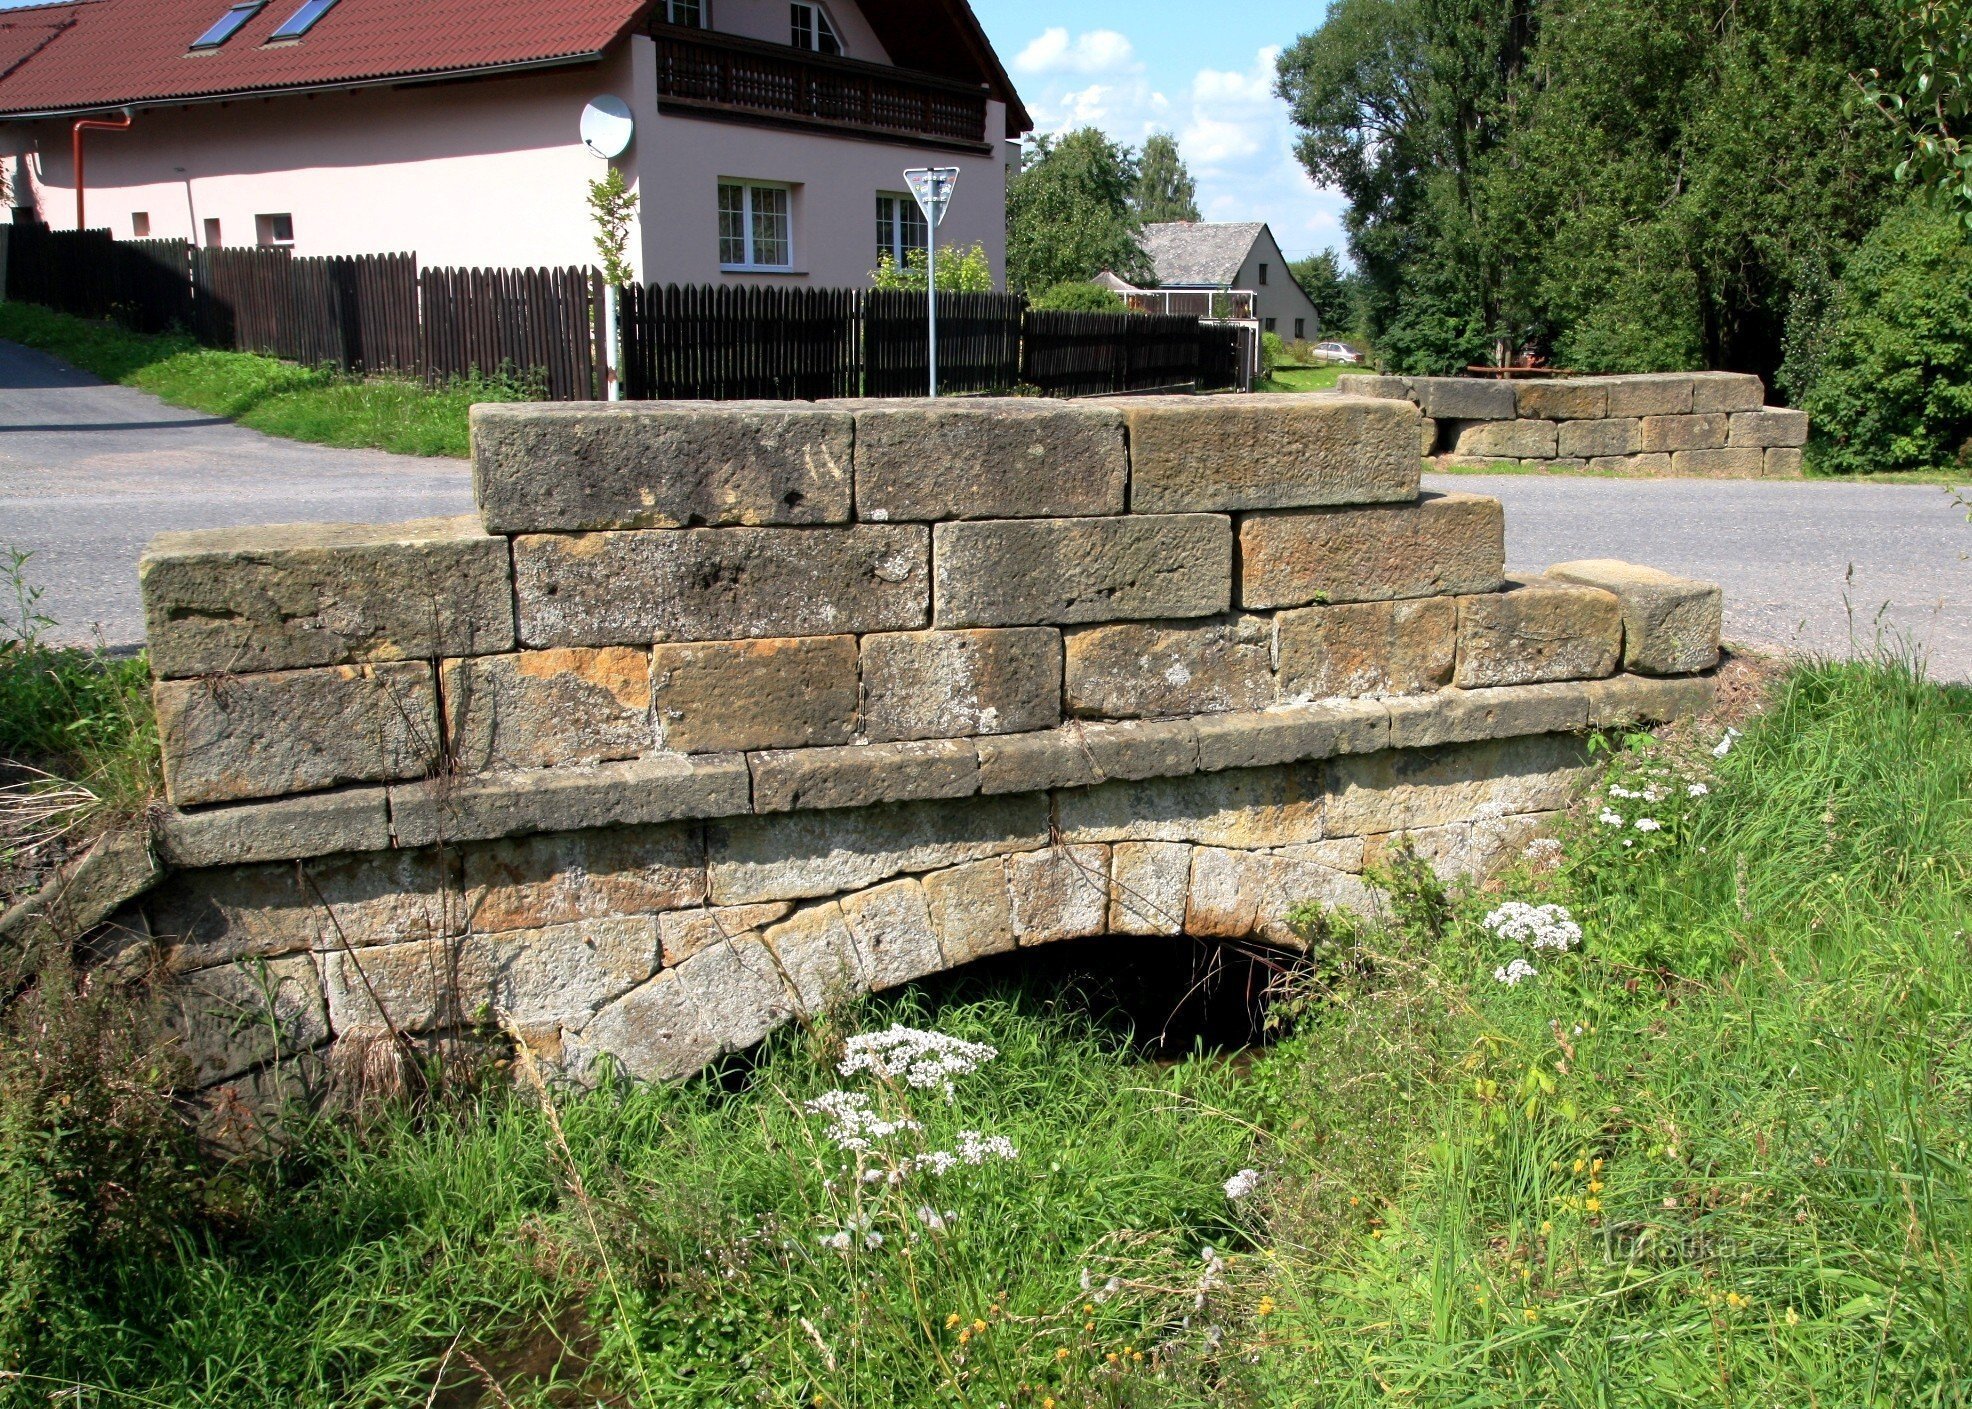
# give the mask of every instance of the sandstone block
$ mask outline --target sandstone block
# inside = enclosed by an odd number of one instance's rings
[[[392,788],[390,799],[391,826],[396,846],[411,847],[521,835],[730,815],[750,811],[750,778],[742,755],[680,756],[667,754],[625,762],[431,780]]]
[[[1102,845],[1055,846],[1014,855],[1006,861],[1013,927],[1018,944],[1023,947],[1099,935],[1106,931],[1110,894],[1110,848]]]
[[[657,727],[664,747],[688,754],[845,744],[854,734],[858,703],[857,643],[850,634],[773,639],[663,644],[655,646],[651,666]]]
[[[701,905],[697,908],[668,911],[658,916],[663,963],[673,967],[714,944],[762,934],[766,928],[788,917],[796,907],[790,902],[769,902],[742,906],[716,907]]]
[[[1465,378],[1419,377],[1410,379],[1411,392],[1426,417],[1442,420],[1512,420],[1518,415],[1515,387],[1506,382]]]
[[[867,992],[869,985],[856,940],[840,903],[832,901],[796,910],[785,922],[771,926],[763,936],[767,949],[776,961],[784,984],[802,1013],[817,1014],[833,1004]]]
[[[1391,748],[1418,748],[1552,732],[1581,732],[1589,726],[1588,691],[1585,683],[1565,682],[1492,688],[1461,689],[1389,702]]]
[[[904,878],[844,897],[839,904],[854,938],[866,983],[871,992],[880,992],[942,970],[946,963],[927,905],[925,890],[916,878]]]
[[[1534,813],[1381,835],[1367,839],[1367,861],[1374,866],[1389,866],[1405,849],[1429,866],[1439,880],[1448,884],[1463,878],[1483,878],[1520,856],[1535,837],[1552,833],[1561,815],[1556,813]]]
[[[1691,377],[1687,374],[1651,374],[1603,378],[1608,399],[1608,416],[1614,418],[1689,415],[1693,410]]]
[[[1388,711],[1377,701],[1334,701],[1322,703],[1287,705],[1268,710],[1221,715],[1197,720],[1200,770],[1207,772],[1258,767],[1323,758],[1346,752],[1371,752],[1388,745]]]
[[[1750,374],[1719,372],[1703,372],[1691,375],[1693,390],[1693,412],[1699,414],[1757,411],[1764,405],[1766,389],[1760,378]]]
[[[1322,840],[1325,783],[1321,764],[1235,770],[1105,785],[1058,795],[1059,837],[1067,842],[1179,841],[1235,848],[1268,848]]]
[[[1592,458],[1588,467],[1595,472],[1639,476],[1669,476],[1673,470],[1673,458],[1668,452]]]
[[[1124,511],[1129,468],[1122,413],[1112,405],[988,397],[936,404],[925,401],[858,403],[855,415],[856,513],[866,521],[1045,518],[1119,514]]]
[[[80,857],[63,865],[41,888],[0,913],[0,953],[18,953],[40,944],[74,943],[128,903],[147,893],[166,873],[153,852],[147,826],[122,826],[104,834]]]
[[[1774,447],[1765,451],[1764,476],[1770,478],[1797,478],[1802,475],[1804,458],[1802,450],[1794,448]]]
[[[1201,847],[1194,852],[1185,931],[1193,936],[1228,939],[1255,937],[1285,947],[1303,949],[1303,942],[1287,923],[1286,915],[1297,904],[1311,901],[1332,908],[1340,906],[1367,912],[1373,905],[1367,888],[1358,876],[1308,859],[1273,853]]]
[[[754,811],[762,813],[806,809],[863,807],[881,803],[964,797],[980,790],[976,747],[970,739],[943,739],[829,748],[793,749],[750,754]]]
[[[440,670],[451,755],[457,767],[469,773],[633,758],[655,747],[650,698],[650,654],[646,648],[548,649],[444,661]]]
[[[1558,433],[1558,452],[1560,456],[1589,458],[1633,455],[1642,449],[1641,420],[1634,418],[1571,421],[1562,423]]]
[[[1728,446],[1734,448],[1798,448],[1806,444],[1809,432],[1809,418],[1804,412],[1780,408],[1768,407],[1760,410],[1733,414],[1729,418]]]
[[[1155,842],[1125,842],[1113,846],[1109,915],[1105,926],[1108,933],[1175,936],[1184,933],[1193,848],[1183,843]]]
[[[369,666],[348,666],[156,683],[154,690],[167,796],[175,806],[279,796],[351,784],[419,777],[438,765],[440,753],[436,694],[431,666],[421,661]]]
[[[1637,451],[1653,453],[1713,449],[1725,446],[1729,433],[1729,417],[1723,414],[1696,414],[1687,416],[1651,416],[1640,418]]]
[[[780,958],[763,940],[743,938],[714,946],[692,957],[674,971],[692,999],[698,1014],[699,1031],[722,1051],[731,1052],[751,1046],[800,1010],[800,1004],[788,985]]]
[[[624,402],[612,403],[529,403],[475,405],[471,412],[474,487],[487,529],[498,533],[748,525],[842,523],[850,518],[854,424],[847,412],[781,403]]]
[[[861,642],[862,733],[873,742],[1015,733],[1054,727],[1061,719],[1062,651],[1060,631],[1046,627],[872,634]]]
[[[677,970],[665,970],[601,1010],[563,1049],[570,1071],[594,1079],[602,1064],[611,1063],[633,1078],[652,1081],[674,1079],[693,1073],[718,1054],[719,1043],[702,1032],[697,1004]]]
[[[1410,380],[1400,376],[1390,376],[1367,373],[1356,374],[1350,385],[1351,394],[1382,399],[1406,400],[1411,398]]]
[[[1240,606],[1253,609],[1440,596],[1497,590],[1504,577],[1504,517],[1499,501],[1471,494],[1429,495],[1416,505],[1348,509],[1257,513],[1243,520],[1240,532],[1241,561]]]
[[[1665,723],[1710,710],[1715,700],[1716,682],[1712,676],[1694,676],[1655,678],[1632,675],[1622,675],[1588,684],[1591,727],[1618,728],[1644,723]]]
[[[933,872],[922,879],[927,907],[947,968],[955,968],[993,954],[1010,951],[1016,947],[1004,859],[994,858]]]
[[[1365,836],[1532,812],[1562,810],[1571,805],[1593,774],[1586,740],[1574,735],[1544,734],[1521,738],[1451,746],[1440,749],[1392,749],[1379,754],[1338,759],[1329,765],[1331,790],[1326,809],[1327,829],[1332,836]]]
[[[1279,688],[1282,697],[1323,699],[1337,696],[1398,695],[1437,689],[1450,681],[1455,657],[1457,607],[1452,598],[1424,598],[1393,601],[1342,604],[1283,611],[1276,619]]]
[[[1548,577],[1557,581],[1583,584],[1615,594],[1621,603],[1624,627],[1624,667],[1631,672],[1653,675],[1688,674],[1713,668],[1719,658],[1722,617],[1722,590],[1716,585],[1614,560],[1602,559],[1563,563],[1550,568]]]
[[[1551,459],[1557,454],[1558,424],[1551,420],[1477,421],[1458,427],[1453,452],[1462,457],[1493,458]]]
[[[707,827],[711,899],[717,906],[818,897],[862,889],[905,872],[924,872],[1045,845],[1048,838],[1048,800],[1044,794],[1014,797],[918,802],[851,810],[807,811],[776,815],[733,818]]]
[[[1426,417],[1419,421],[1419,453],[1421,457],[1428,457],[1437,453],[1440,432],[1439,424],[1436,420]]]
[[[1115,719],[1151,716],[1179,716],[1264,707],[1273,700],[1272,623],[1264,617],[1235,616],[1194,622],[1166,623],[1121,623],[1071,630],[1065,634],[1065,696],[1070,714]]]
[[[385,787],[345,789],[278,800],[185,812],[158,808],[153,817],[153,841],[161,861],[180,868],[208,867],[386,849],[391,845],[390,815]]]
[[[1673,455],[1673,473],[1679,476],[1717,478],[1759,478],[1765,475],[1767,451],[1749,448],[1734,449],[1701,449],[1681,451]]]
[[[191,1070],[190,1085],[201,1088],[230,1078],[277,1057],[307,1051],[326,1041],[330,1034],[321,981],[313,955],[302,954],[281,958],[248,961],[186,973],[163,989],[163,1019]]]
[[[484,534],[475,516],[381,525],[315,524],[247,527],[158,534],[138,561],[152,668],[161,679],[224,672],[242,673],[507,651],[514,645],[514,621],[506,540]]]
[[[1500,592],[1459,598],[1458,660],[1454,675],[1455,684],[1467,688],[1598,678],[1614,673],[1623,657],[1623,614],[1621,604],[1614,594],[1595,587],[1578,587],[1539,581]]]
[[[941,523],[935,527],[936,619],[938,627],[1011,626],[1214,615],[1227,609],[1232,568],[1231,520],[1216,514],[1180,514],[1040,520]]]
[[[1512,384],[1516,394],[1516,414],[1520,419],[1566,421],[1596,421],[1609,416],[1607,387],[1598,379],[1562,379],[1552,381],[1530,380]]]
[[[844,527],[712,529],[521,536],[513,540],[521,638],[527,646],[592,646],[671,641],[729,640],[915,629],[925,624],[929,606],[929,536],[923,526],[864,524]]]
[[[1400,402],[1345,395],[1333,397],[1159,397],[1124,401],[1123,415],[1128,422],[1132,512],[1154,514],[1410,501],[1418,495],[1419,471],[1417,412]]]
[[[1052,730],[977,739],[976,744],[979,759],[980,791],[984,794],[1019,794],[1068,787],[1083,787],[1102,781],[1081,730],[1071,726]],[[1195,734],[1190,742],[1191,756],[1195,767],[1196,743]]]
[[[654,913],[705,903],[704,850],[699,828],[695,823],[669,823],[652,826],[609,828],[526,837],[470,847],[463,854],[466,913],[475,933],[541,929],[581,920]]]

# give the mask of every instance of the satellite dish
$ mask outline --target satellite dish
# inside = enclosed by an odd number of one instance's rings
[[[613,95],[601,95],[586,103],[581,117],[580,134],[583,144],[595,155],[606,160],[619,156],[628,148],[634,133],[634,118],[627,103]]]

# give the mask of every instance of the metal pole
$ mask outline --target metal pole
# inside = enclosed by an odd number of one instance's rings
[[[935,252],[936,238],[936,221],[929,221],[927,225],[927,272],[929,340],[929,394],[934,400],[938,394],[937,373],[937,330]]]

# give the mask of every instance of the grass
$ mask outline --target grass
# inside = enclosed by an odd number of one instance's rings
[[[206,350],[185,336],[135,334],[110,323],[84,320],[31,304],[0,301],[0,336],[47,352],[100,378],[149,392],[171,404],[223,417],[270,435],[344,448],[373,448],[408,455],[465,457],[469,452],[468,411],[473,402],[530,400],[527,387],[495,376],[462,379],[434,387],[400,377],[355,377],[254,354]]]
[[[1265,392],[1306,392],[1334,389],[1342,376],[1358,374],[1373,374],[1376,369],[1368,366],[1333,363],[1306,367],[1279,367],[1256,383],[1255,390]]]

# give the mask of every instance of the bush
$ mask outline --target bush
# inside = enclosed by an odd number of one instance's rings
[[[1119,313],[1129,311],[1126,301],[1115,291],[1094,282],[1062,282],[1049,288],[1031,300],[1031,307],[1040,311]]]
[[[1278,368],[1299,365],[1296,358],[1291,354],[1286,344],[1279,334],[1270,331],[1262,334],[1262,354],[1265,365],[1269,373]]]
[[[1802,354],[1813,372],[1801,404],[1813,421],[1812,462],[1817,469],[1838,473],[1921,470],[1965,465],[1972,456],[1972,240],[1945,209],[1919,200],[1889,215],[1854,253],[1843,272],[1824,321]]]
[[[940,256],[937,269],[937,286],[941,293],[985,293],[994,291],[993,276],[990,261],[982,244],[976,242],[969,247],[946,249]],[[930,254],[924,249],[907,250],[904,265],[900,267],[887,251],[880,255],[878,268],[870,273],[872,287],[879,290],[922,291],[926,288]]]

